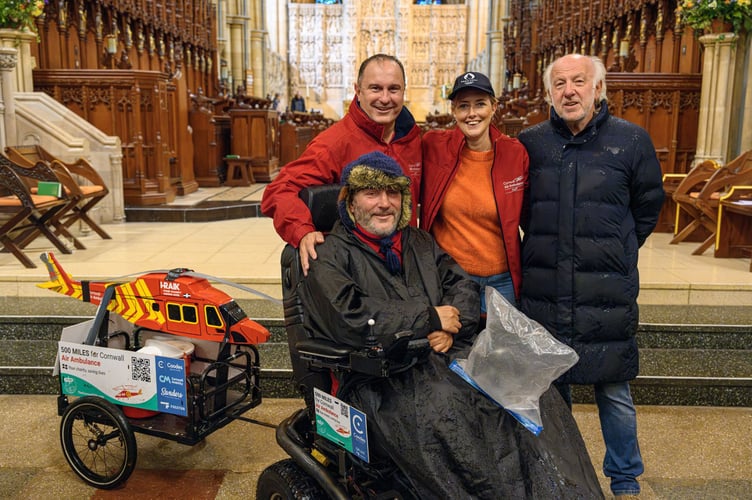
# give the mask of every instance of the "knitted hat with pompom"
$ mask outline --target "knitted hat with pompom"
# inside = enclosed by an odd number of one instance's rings
[[[352,198],[356,192],[366,189],[389,190],[399,191],[402,195],[402,205],[401,214],[396,229],[401,230],[408,226],[411,219],[411,201],[410,178],[405,176],[400,166],[393,158],[380,152],[372,152],[363,155],[344,167],[341,177],[342,188],[338,200],[338,211],[343,224],[351,230],[355,229],[355,219],[349,208]]]

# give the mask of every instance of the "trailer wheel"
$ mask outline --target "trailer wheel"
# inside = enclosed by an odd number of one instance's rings
[[[314,479],[307,474],[291,459],[287,459],[275,463],[265,469],[260,476],[257,485],[256,500],[309,500],[326,499],[327,497]]]
[[[128,421],[117,406],[99,397],[87,396],[78,399],[68,406],[63,415],[60,428],[61,445],[66,459],[74,472],[90,485],[102,489],[112,489],[125,482],[134,470],[137,456],[137,450],[135,437]]]

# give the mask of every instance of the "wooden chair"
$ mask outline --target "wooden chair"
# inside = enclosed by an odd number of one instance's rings
[[[689,237],[697,233],[701,238],[693,241],[706,241],[710,233],[714,232],[714,226],[707,230],[708,226],[702,217],[702,213],[696,206],[695,200],[703,187],[720,166],[712,160],[707,160],[698,164],[690,170],[678,185],[674,187],[672,197],[676,207],[675,211],[674,236],[669,244],[677,244],[685,240],[692,241]]]
[[[745,186],[733,186],[726,195],[721,198],[718,210],[718,219],[716,241],[714,256],[722,258],[735,257],[745,257],[752,254],[752,185]],[[752,257],[749,269],[752,273]]]
[[[85,159],[81,158],[72,163],[67,163],[55,157],[39,145],[23,145],[4,148],[7,156],[17,163],[25,166],[34,165],[38,160],[46,163],[57,172],[66,171],[68,175],[61,178],[64,188],[73,196],[80,200],[63,219],[62,223],[67,229],[77,221],[82,221],[103,239],[111,239],[108,233],[89,217],[88,212],[97,204],[108,195],[109,191],[100,175]]]
[[[29,234],[44,234],[55,247],[63,253],[72,253],[59,239],[48,226],[57,220],[61,212],[68,205],[68,201],[54,196],[35,195],[30,192],[27,185],[21,177],[16,173],[7,159],[0,155],[0,243],[5,251],[11,252],[26,268],[35,268],[36,266],[23,251],[23,243]]]
[[[677,212],[677,206],[673,199],[673,195],[677,188],[688,174],[684,173],[665,173],[662,178],[665,197],[658,221],[653,231],[654,232],[670,233],[675,234],[675,229],[677,226],[676,218]]]
[[[6,163],[21,179],[26,185],[31,194],[38,194],[38,183],[43,182],[55,182],[60,183],[62,187],[76,183],[65,169],[55,168],[41,161],[31,166],[21,165],[4,156]],[[62,188],[59,198],[65,202],[63,208],[59,210],[57,214],[48,221],[48,226],[52,226],[55,233],[70,240],[77,249],[85,249],[84,245],[70,232],[63,222],[78,205],[81,199],[69,190]],[[17,239],[17,244],[23,249],[40,234],[38,229],[29,228],[24,237]]]
[[[698,221],[703,226],[708,229],[711,234],[693,251],[693,255],[701,255],[715,243],[718,220],[718,210],[720,199],[730,190],[732,186],[752,184],[752,151],[748,151],[727,164],[715,170],[699,192],[690,196],[696,215],[694,222]]]

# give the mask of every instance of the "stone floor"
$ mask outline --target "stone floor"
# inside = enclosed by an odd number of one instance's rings
[[[63,499],[215,499],[254,499],[257,478],[267,465],[287,457],[276,444],[273,429],[241,421],[233,422],[193,446],[182,445],[168,440],[137,434],[138,459],[135,470],[123,487],[112,491],[97,490],[88,486],[72,472],[63,455],[58,436],[60,420],[57,414],[55,396],[22,396],[0,395],[0,499],[54,500]],[[727,408],[638,406],[638,432],[645,463],[645,474],[641,477],[642,499],[751,499],[752,482],[752,408]],[[599,471],[604,450],[600,433],[596,407],[590,405],[575,405],[574,412],[604,489],[608,493],[608,483]],[[277,423],[302,405],[298,399],[268,399],[245,415],[263,422]]]

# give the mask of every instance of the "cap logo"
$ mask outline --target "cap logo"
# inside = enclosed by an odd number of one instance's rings
[[[470,84],[474,83],[476,78],[474,74],[472,73],[466,73],[463,77],[463,84],[467,85]]]

